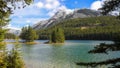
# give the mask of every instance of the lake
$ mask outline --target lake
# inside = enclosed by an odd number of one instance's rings
[[[23,57],[23,58],[27,67],[28,68],[87,68],[83,66],[79,66],[74,63],[77,62],[86,62],[103,61],[109,59],[120,57],[120,53],[119,51],[113,52],[109,52],[109,54],[88,54],[88,51],[94,48],[94,46],[95,46],[101,43],[105,43],[104,42],[108,44],[113,43],[112,41],[101,41],[79,40],[68,40],[64,42],[66,43],[62,44],[45,44],[43,43],[47,41],[48,40],[37,40],[38,44],[32,45],[21,44],[20,47],[21,45],[21,49]],[[7,45],[9,49],[11,48],[13,44],[9,44]],[[97,67],[100,68],[106,68],[106,66],[100,66],[102,67]]]

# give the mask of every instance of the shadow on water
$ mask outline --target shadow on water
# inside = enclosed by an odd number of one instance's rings
[[[106,65],[111,66],[107,68],[120,68],[120,58],[116,58],[114,59],[109,59],[104,61],[98,62],[79,62],[75,64],[77,65],[91,67],[95,67],[96,68],[97,66]],[[101,44],[94,47],[94,49],[89,51],[88,53],[92,53],[96,54],[97,53],[101,53],[108,54],[109,51],[120,51],[120,43],[109,44],[101,43]]]

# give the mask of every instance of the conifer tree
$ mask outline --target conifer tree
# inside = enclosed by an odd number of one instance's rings
[[[109,12],[114,11],[116,10],[120,12],[119,10],[120,8],[120,0],[105,0],[103,4],[103,7],[101,8],[100,9],[104,15],[108,14]]]
[[[35,30],[33,28],[29,26],[30,27],[24,27],[23,26],[22,31],[20,35],[20,38],[26,41],[27,42],[32,42],[39,37],[37,36],[39,35],[37,35]]]
[[[7,68],[25,68],[25,65],[21,56],[21,53],[19,47],[20,49],[19,45],[15,45],[12,50],[8,52],[9,54],[8,53],[6,57],[7,59]]]
[[[61,28],[57,28],[52,32],[51,37],[50,39],[52,43],[64,43],[65,39],[64,33],[62,29]]]
[[[10,20],[9,16],[11,15],[13,10],[17,8],[20,8],[20,5],[23,9],[26,5],[30,5],[31,4],[33,0],[0,0],[0,42],[4,40],[4,36],[6,31],[3,27],[7,25],[8,24]],[[2,46],[6,45],[4,44],[2,45],[1,43],[0,46],[0,68],[24,68],[24,64],[19,53],[17,48],[15,48],[17,47],[13,48],[13,50],[9,52],[7,51],[8,52],[4,51],[7,49],[1,47]],[[21,6],[20,4],[18,6],[18,2],[19,3],[21,2]]]
[[[120,51],[120,32],[118,31],[119,32],[115,33],[113,41],[116,43],[112,44],[108,44],[102,43],[99,45],[93,48],[95,49],[92,50],[88,52],[90,53],[102,53],[109,54],[109,51]],[[109,65],[106,67],[111,68],[120,68],[120,63],[119,65],[120,61],[120,58],[116,58],[114,59],[110,59],[103,61],[99,62],[95,62],[83,63],[84,62],[77,63],[77,65],[90,66],[95,68],[96,66],[101,65]],[[102,10],[102,13],[105,15],[112,11],[120,9],[120,0],[105,0],[103,6],[100,10]],[[117,17],[120,18],[120,15]]]
[[[20,3],[19,5],[17,4],[21,2],[21,6],[23,9],[26,5],[30,5],[33,1],[34,0],[0,0],[0,42],[3,41],[5,32],[7,31],[2,28],[7,25],[10,20],[9,16],[11,15],[13,10],[17,8],[20,8]],[[8,6],[8,4],[9,4],[9,5]]]

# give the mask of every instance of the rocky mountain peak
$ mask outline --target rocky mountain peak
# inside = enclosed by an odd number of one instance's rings
[[[37,29],[42,29],[50,27],[55,25],[61,22],[62,21],[66,20],[67,19],[81,18],[90,17],[100,16],[101,15],[100,12],[89,9],[76,9],[72,12],[68,12],[65,10],[59,10],[54,14],[55,15],[50,18],[50,19],[43,21],[40,22],[33,26],[35,27],[32,28]]]

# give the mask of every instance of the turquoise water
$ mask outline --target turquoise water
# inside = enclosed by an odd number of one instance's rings
[[[104,42],[109,44],[114,42],[108,41],[94,41],[84,40],[86,41],[78,40],[68,40],[63,44],[58,44],[54,45],[50,44],[45,44],[43,43],[47,41],[45,40],[38,40],[40,41],[35,41],[39,43],[34,45],[29,45],[21,44],[21,49],[25,63],[27,68],[87,68],[82,66],[78,66],[74,63],[77,62],[86,62],[103,61],[109,59],[120,57],[120,53],[119,51],[117,52],[109,52],[108,56],[107,54],[88,54],[88,51],[94,48],[94,46],[99,45],[97,44]],[[100,68],[107,68],[104,66],[100,66],[102,67],[97,67]],[[8,48],[11,48],[9,45]]]

